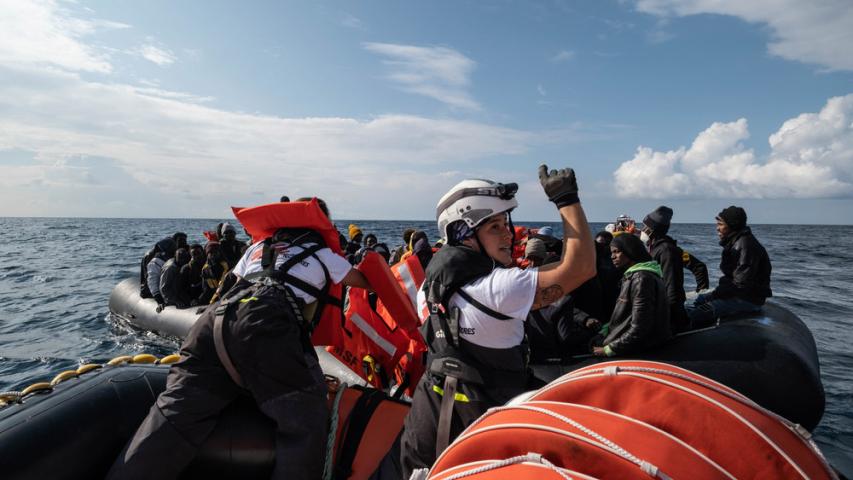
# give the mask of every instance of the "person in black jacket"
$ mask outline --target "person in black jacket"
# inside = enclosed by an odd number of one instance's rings
[[[694,327],[708,326],[716,319],[742,313],[752,313],[760,311],[761,307],[772,294],[770,287],[771,262],[765,249],[754,236],[747,224],[747,216],[743,207],[731,206],[719,212],[716,218],[716,228],[723,251],[721,257],[720,269],[723,275],[720,279],[717,287],[709,293],[698,296],[692,307],[688,308],[688,314]]]
[[[593,347],[593,354],[600,356],[609,356],[629,354],[657,346],[671,337],[668,304],[659,264],[653,260],[640,239],[636,235],[625,234],[614,237],[611,246],[612,260],[617,269],[624,272],[621,282],[621,292],[600,346]]]
[[[689,321],[684,304],[686,297],[684,289],[684,268],[687,267],[684,260],[685,253],[667,233],[670,227],[673,210],[665,206],[660,206],[643,219],[644,231],[649,237],[648,247],[652,258],[659,263],[661,268],[669,306],[671,326],[675,332],[681,332],[689,329]],[[696,278],[697,291],[708,287],[707,267],[700,261],[688,253],[690,267]]]
[[[191,300],[189,293],[188,285],[184,284],[181,280],[180,274],[182,267],[189,263],[191,256],[189,252],[184,248],[177,248],[175,256],[167,261],[162,268],[160,280],[160,292],[163,298],[165,306],[174,306],[178,308],[187,308]]]

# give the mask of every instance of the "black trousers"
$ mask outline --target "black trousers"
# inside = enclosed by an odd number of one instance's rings
[[[257,299],[232,306],[226,317],[223,332],[227,349],[244,383],[245,391],[235,384],[219,361],[213,341],[214,308],[210,308],[194,325],[181,349],[182,360],[171,367],[166,387],[135,434],[113,465],[107,479],[176,479],[195,456],[198,450],[215,428],[220,413],[233,401],[248,390],[263,413],[276,423],[276,461],[272,479],[317,479],[322,477],[327,427],[326,385],[315,352],[293,317],[289,305],[271,288],[254,293]]]

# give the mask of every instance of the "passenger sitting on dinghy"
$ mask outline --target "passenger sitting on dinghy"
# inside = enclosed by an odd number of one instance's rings
[[[168,260],[164,265],[161,273],[160,286],[160,292],[163,298],[165,306],[174,306],[178,308],[187,308],[190,302],[189,293],[180,280],[180,272],[183,266],[189,263],[191,257],[189,252],[184,248],[177,248],[174,258]]]
[[[157,243],[157,252],[149,263],[146,268],[146,279],[149,291],[158,304],[158,306],[164,305],[165,302],[160,292],[160,286],[161,274],[163,266],[166,262],[173,257],[176,249],[176,242],[171,238],[166,237]]]
[[[747,216],[743,207],[731,206],[721,211],[716,218],[716,228],[723,251],[721,257],[720,270],[723,274],[717,286],[712,292],[699,295],[692,306],[687,309],[693,327],[702,327],[710,325],[715,319],[742,313],[753,313],[759,311],[767,298],[771,296],[770,281],[772,266],[766,250],[755,237],[747,225]]]
[[[423,289],[418,294],[418,311],[425,315],[423,330],[429,349],[427,361],[429,369],[417,385],[401,442],[401,461],[406,479],[416,469],[429,467],[449,443],[488,408],[500,405],[531,387],[524,341],[524,323],[529,311],[553,303],[595,274],[594,252],[587,222],[579,201],[575,173],[570,169],[549,172],[543,164],[539,171],[540,182],[549,199],[556,204],[563,221],[565,251],[561,261],[545,267],[523,269],[512,267],[513,228],[509,214],[518,204],[515,198],[517,184],[502,184],[487,180],[463,180],[441,198],[437,207],[438,229],[448,243],[436,252],[426,269]]]
[[[624,272],[618,301],[606,329],[607,331],[600,345],[593,348],[593,354],[600,356],[609,356],[629,354],[661,344],[671,337],[668,304],[659,264],[653,260],[640,239],[632,234],[623,234],[614,237],[611,244],[612,260],[617,269]]]
[[[184,285],[191,300],[196,299],[202,294],[202,270],[206,261],[206,257],[204,249],[200,244],[195,243],[190,246],[190,250],[191,259],[188,264],[183,266],[180,273],[182,286]]]
[[[337,235],[326,228],[329,220],[313,229],[305,223],[316,220],[317,214],[305,220],[292,213],[304,214],[306,202],[301,199],[294,202],[269,205],[276,220],[262,231],[274,230],[272,237],[254,244],[239,261],[235,271],[243,278],[213,307],[208,309],[194,324],[181,348],[181,361],[172,366],[167,379],[167,386],[108,474],[109,479],[176,479],[192,460],[217,423],[221,412],[240,396],[250,393],[262,413],[276,423],[275,464],[272,479],[315,480],[322,478],[327,434],[327,385],[311,340],[312,309],[320,316],[331,283],[370,288],[367,279],[344,258],[327,247],[330,240],[337,242]],[[292,221],[300,228],[289,228],[279,222]]]
[[[210,238],[205,246],[205,251],[207,260],[202,270],[202,292],[196,302],[197,305],[206,305],[212,303],[215,295],[219,286],[224,279],[229,270],[228,265],[222,254],[219,241]]]
[[[143,298],[152,298],[152,293],[149,288],[147,278],[147,269],[149,262],[161,251],[158,247],[159,242],[146,252],[141,262],[140,279],[140,296]],[[183,232],[177,232],[171,236],[176,245],[175,248],[186,248],[187,235]]]

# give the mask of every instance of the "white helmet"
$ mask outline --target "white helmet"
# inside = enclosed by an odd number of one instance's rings
[[[493,215],[505,212],[509,212],[518,206],[518,202],[514,197],[518,187],[516,183],[503,184],[488,180],[476,179],[464,180],[453,187],[439,200],[436,213],[438,230],[443,239],[447,241],[449,237],[448,226],[454,222],[464,220],[468,226],[473,229]]]

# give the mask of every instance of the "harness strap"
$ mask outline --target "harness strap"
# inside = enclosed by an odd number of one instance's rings
[[[335,469],[336,473],[335,477],[342,480],[351,477],[353,463],[367,427],[374,413],[385,397],[382,391],[374,389],[364,389],[361,395],[355,403],[348,419],[346,435],[339,451],[339,460]]]
[[[464,299],[473,306],[482,312],[499,320],[510,320],[513,318],[493,310],[476,300],[463,290],[460,288],[456,293],[460,295]]]
[[[223,330],[224,318],[230,306],[246,297],[255,290],[255,286],[250,286],[229,297],[225,300],[222,300],[214,312],[214,319],[213,330],[214,344],[217,355],[221,363],[233,381],[242,388],[245,388],[241,377],[231,359],[229,355],[224,341]]]
[[[449,444],[450,431],[453,408],[455,400],[457,387],[457,378],[449,375],[445,377],[443,391],[442,399],[440,407],[436,438],[436,457],[439,457]]]

